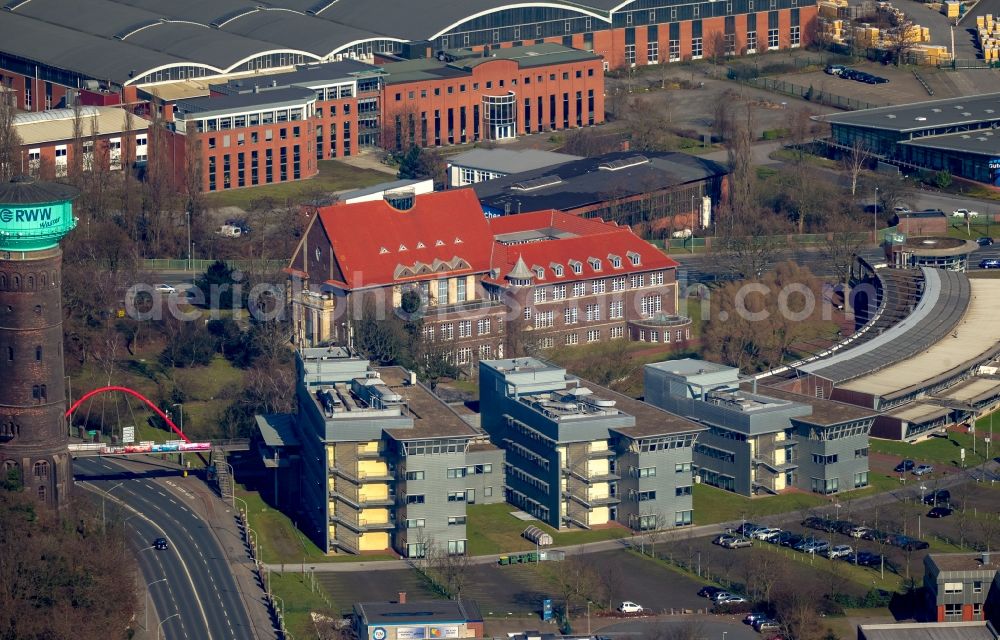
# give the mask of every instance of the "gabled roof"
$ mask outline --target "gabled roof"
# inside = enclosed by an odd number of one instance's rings
[[[539,279],[535,273],[529,272],[535,286],[554,284],[604,277],[613,277],[652,270],[676,267],[677,263],[657,248],[640,238],[628,227],[593,219],[588,219],[556,211],[543,211],[489,219],[489,225],[496,237],[496,247],[493,253],[493,268],[498,277],[485,280],[506,286],[505,275],[516,269],[519,261],[534,268],[541,268],[543,277]],[[612,265],[610,256],[622,257],[617,268]],[[562,276],[557,275],[553,268],[557,264],[563,265]],[[639,264],[634,266],[629,255],[638,255]],[[571,264],[579,264],[580,274],[575,273]]]
[[[335,205],[320,209],[318,219],[329,238],[338,263],[349,282],[332,282],[337,285],[352,289],[386,285],[401,281],[415,281],[486,272],[490,267],[493,237],[473,191],[469,188],[416,195],[411,209],[403,211],[394,208],[384,200]]]

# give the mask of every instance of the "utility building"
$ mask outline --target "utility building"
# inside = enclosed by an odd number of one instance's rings
[[[480,398],[483,428],[506,453],[505,469],[508,501],[556,528],[588,528],[618,522],[637,530],[692,524],[692,447],[703,427],[686,419],[566,374],[566,370],[533,358],[480,361]]]

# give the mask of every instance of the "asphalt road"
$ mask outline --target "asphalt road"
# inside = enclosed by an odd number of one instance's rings
[[[148,473],[129,471],[114,461],[103,459],[75,459],[74,475],[77,482],[86,482],[108,493],[128,506],[133,514],[126,521],[126,532],[133,535],[139,564],[148,585],[165,577],[167,581],[149,585],[149,592],[162,626],[162,638],[173,640],[247,640],[255,635],[226,558],[208,525],[183,503],[184,498],[167,491]],[[164,552],[152,549],[152,541],[158,537],[166,537],[170,548]]]

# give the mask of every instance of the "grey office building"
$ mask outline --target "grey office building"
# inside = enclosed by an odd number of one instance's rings
[[[397,367],[372,368],[369,362],[340,347],[303,349],[297,355],[298,376],[297,393],[298,411],[292,424],[300,459],[301,508],[307,518],[298,520],[316,539],[321,550],[355,552],[394,549],[406,558],[423,555],[430,543],[457,555],[466,553],[466,504],[499,501],[502,493],[502,450],[482,443],[478,433],[407,370]],[[280,422],[277,416],[262,416],[263,422]]]
[[[567,374],[566,370],[533,358],[480,361],[480,404],[482,425],[494,443],[505,449],[505,479],[507,500],[555,528],[589,528],[617,521],[636,530],[692,524],[692,448],[703,427],[689,420]]]
[[[822,494],[830,494],[868,486],[868,438],[876,413],[856,406],[801,395],[742,382],[737,368],[694,359],[681,359],[646,365],[644,372],[644,397],[647,402],[705,425],[707,430],[699,438],[694,450],[694,462],[699,481],[747,496],[761,492],[774,493],[794,487]]]

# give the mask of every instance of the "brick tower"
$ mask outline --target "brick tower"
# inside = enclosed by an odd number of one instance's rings
[[[16,477],[30,494],[48,506],[59,509],[67,505],[72,476],[64,413],[66,409],[61,298],[61,258],[60,239],[77,225],[72,212],[72,200],[79,194],[75,188],[60,184],[35,181],[29,178],[17,178],[11,182],[0,184],[0,469],[4,480]]]

